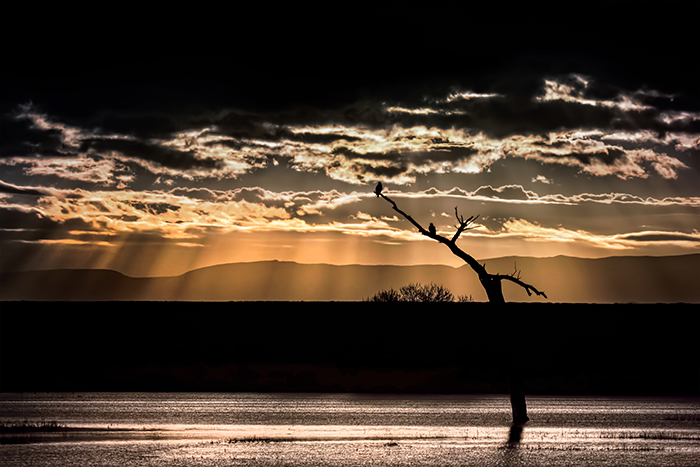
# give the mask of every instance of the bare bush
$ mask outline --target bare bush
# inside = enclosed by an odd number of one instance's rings
[[[402,287],[398,291],[392,288],[387,290],[381,291],[366,300],[372,302],[434,302],[443,303],[456,301],[462,303],[472,301],[471,296],[463,296],[455,297],[453,293],[447,288],[439,284],[432,283],[425,285],[411,283]]]

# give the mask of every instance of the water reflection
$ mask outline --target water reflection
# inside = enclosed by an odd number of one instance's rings
[[[516,447],[521,441],[523,433],[524,425],[520,424],[521,425],[513,425],[510,429],[507,444],[508,447]]]
[[[192,466],[213,467],[256,464],[263,467],[288,464],[301,467],[378,465],[393,466],[463,466],[499,465],[531,467],[536,465],[629,466],[690,465],[700,457],[700,399],[563,398],[533,397],[528,400],[534,420],[527,424],[509,424],[508,396],[399,396],[232,394],[85,394],[0,394],[0,422],[51,420],[73,427],[82,427],[83,431],[60,433],[60,442],[3,445],[0,451],[0,465],[11,467],[20,466],[109,465],[155,467],[182,465],[184,459],[201,459]],[[97,455],[109,456],[109,463]]]

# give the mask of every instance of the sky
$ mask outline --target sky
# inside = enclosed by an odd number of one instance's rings
[[[479,215],[473,229],[461,235],[458,245],[477,259],[515,255],[543,257],[562,255],[593,258],[620,255],[676,255],[700,252],[700,76],[696,21],[700,10],[698,2],[81,2],[2,2],[0,35],[0,271],[70,267],[113,269],[134,277],[174,275],[208,265],[267,260],[338,264],[462,264],[447,248],[423,236],[372,191],[381,180],[387,195],[425,227],[431,223],[448,238],[455,232],[455,215]]]

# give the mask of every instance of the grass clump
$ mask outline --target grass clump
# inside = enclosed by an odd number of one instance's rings
[[[295,441],[295,439],[287,438],[266,437],[262,437],[254,435],[249,437],[237,438],[232,438],[227,440],[228,444],[243,443],[267,443],[286,442]]]
[[[52,432],[64,430],[66,426],[55,421],[36,421],[34,422],[26,420],[25,421],[11,422],[0,422],[0,433],[21,433],[44,432]]]
[[[700,433],[665,431],[637,431],[633,432],[602,433],[600,438],[617,439],[631,439],[654,440],[687,440],[700,441]]]

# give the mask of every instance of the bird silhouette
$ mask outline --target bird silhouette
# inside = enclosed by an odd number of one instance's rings
[[[381,181],[379,181],[374,191],[378,198],[381,195],[383,188]]]
[[[431,235],[435,235],[436,233],[436,229],[432,222],[429,226],[429,231]]]

